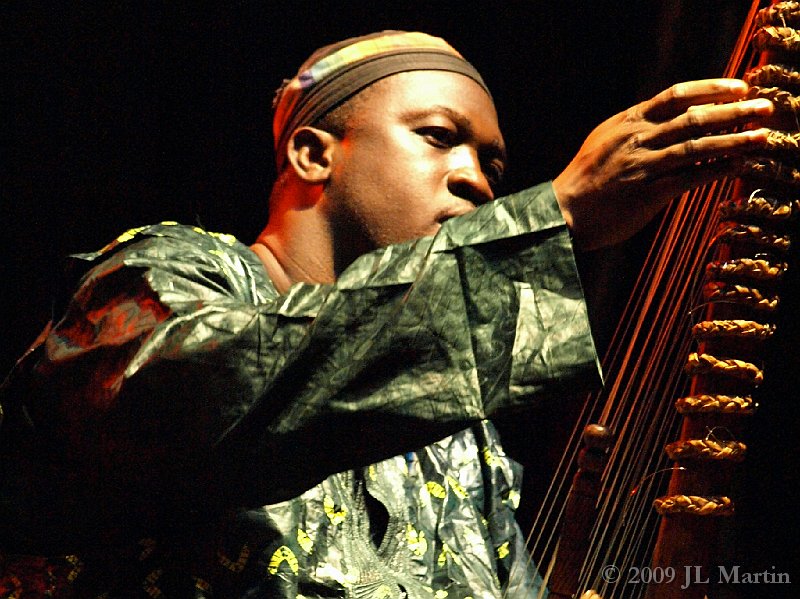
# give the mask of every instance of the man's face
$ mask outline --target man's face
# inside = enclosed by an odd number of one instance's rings
[[[434,234],[446,219],[465,213],[494,198],[492,186],[500,180],[505,164],[505,150],[493,102],[481,87],[466,76],[444,71],[413,71],[393,75],[374,84],[360,104],[336,150],[331,177],[326,188],[329,214],[338,238],[335,242],[339,254],[355,251],[355,255],[386,245]]]

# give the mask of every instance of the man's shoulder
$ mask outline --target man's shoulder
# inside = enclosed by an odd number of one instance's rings
[[[178,279],[190,280],[197,284],[207,283],[214,287],[220,286],[249,301],[260,303],[258,296],[273,289],[265,270],[257,256],[231,234],[208,231],[199,227],[184,225],[171,221],[128,229],[97,251],[70,255],[68,273],[79,279],[101,277],[113,272],[135,269],[150,272],[151,283],[163,279],[165,284],[172,287]]]
[[[87,253],[73,254],[75,258],[92,261],[108,256],[136,245],[143,247],[162,248],[166,250],[179,247],[185,250],[194,250],[198,252],[208,252],[212,250],[221,250],[251,258],[251,252],[231,234],[211,232],[196,226],[183,225],[173,221],[164,221],[159,223],[128,229],[97,251]],[[140,242],[149,242],[144,245]]]

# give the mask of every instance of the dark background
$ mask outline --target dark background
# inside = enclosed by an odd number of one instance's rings
[[[230,233],[249,243],[266,221],[266,200],[273,176],[270,104],[274,90],[319,45],[379,29],[419,29],[446,38],[480,69],[494,94],[511,157],[508,188],[512,191],[553,177],[564,167],[589,131],[605,118],[679,80],[720,76],[750,4],[746,1],[534,2],[234,2],[201,11],[171,2],[99,3],[38,5],[4,4],[0,11],[4,52],[2,224],[2,318],[0,322],[0,367],[6,372],[49,318],[49,298],[66,253],[95,250],[127,228],[162,220],[176,220]],[[593,318],[603,347],[640,260],[643,241],[584,258]],[[761,554],[787,535],[784,517],[773,516],[748,542]],[[523,447],[516,449],[532,477],[541,456]],[[518,447],[519,429],[507,432],[511,445]],[[609,266],[621,257],[626,267]]]

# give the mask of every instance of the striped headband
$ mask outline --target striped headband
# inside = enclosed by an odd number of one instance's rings
[[[355,94],[378,80],[400,72],[422,70],[436,70],[456,72],[471,78],[490,93],[478,71],[443,39],[419,32],[383,31],[346,40],[317,49],[303,64],[294,78],[285,81],[277,91],[273,103],[274,112],[273,131],[277,169],[279,173],[286,161],[285,148],[290,136],[298,127],[309,125]]]

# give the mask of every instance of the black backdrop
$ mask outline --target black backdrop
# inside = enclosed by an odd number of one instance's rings
[[[566,164],[590,129],[608,116],[679,80],[720,75],[750,4],[744,0],[604,2],[373,2],[231,2],[202,10],[171,2],[116,2],[37,6],[4,3],[2,9],[5,87],[2,207],[2,305],[0,365],[5,372],[48,319],[50,291],[67,253],[96,249],[128,227],[169,219],[235,234],[249,242],[265,223],[267,195],[273,175],[269,108],[274,89],[316,46],[378,29],[420,29],[446,38],[480,69],[494,93],[511,158],[509,191],[553,177]],[[600,343],[604,345],[637,264],[641,242],[586,257],[587,284]],[[559,434],[555,420],[505,424],[507,438],[532,477],[547,455],[521,442],[531,425],[539,433]],[[627,268],[611,268],[609,257],[626,260]],[[781,536],[753,547],[761,552]]]

